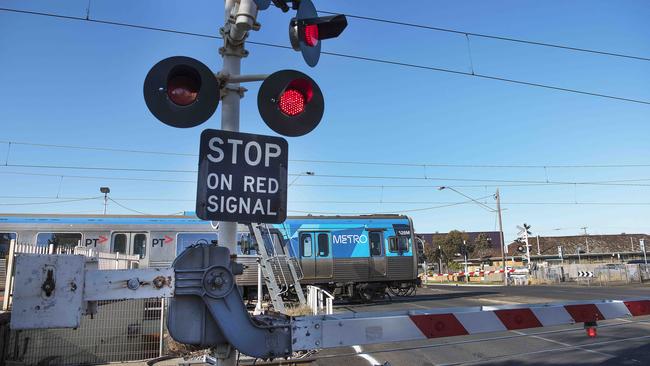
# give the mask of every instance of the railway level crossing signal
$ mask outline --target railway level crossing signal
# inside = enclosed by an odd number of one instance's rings
[[[324,96],[317,83],[306,74],[293,70],[283,70],[267,75],[239,75],[239,67],[234,67],[249,53],[243,48],[249,30],[257,29],[255,21],[258,11],[269,8],[271,0],[241,0],[237,2],[226,2],[226,23],[222,30],[224,45],[220,51],[224,59],[224,66],[221,72],[215,74],[203,63],[190,57],[176,56],[165,59],[153,66],[146,76],[143,88],[145,102],[152,114],[163,123],[178,128],[190,128],[200,125],[213,115],[222,99],[222,129],[234,132],[239,131],[239,99],[246,90],[238,86],[240,82],[263,81],[259,90],[257,102],[260,115],[267,126],[280,135],[295,137],[307,134],[318,126],[324,113]],[[246,159],[238,159],[241,165],[228,167],[224,164],[217,164],[205,158],[204,147],[210,142],[202,137],[206,134],[219,138],[214,130],[205,130],[201,139],[201,153],[197,195],[197,214],[201,219],[234,222],[280,223],[286,216],[286,177],[288,146],[285,140],[277,139],[273,146],[283,146],[279,151],[285,162],[275,165],[272,173],[255,165],[245,165]],[[345,15],[319,17],[311,0],[273,0],[274,4],[286,13],[290,8],[298,11],[289,24],[289,35],[292,46],[301,52],[306,63],[313,68],[319,61],[322,40],[338,37],[348,25]],[[249,146],[261,146],[258,142],[273,138],[260,135],[241,134],[237,136],[229,134],[228,141],[250,142],[254,145],[244,145],[238,153],[234,147],[228,156],[234,159]],[[268,179],[267,197],[263,199],[250,189],[244,189],[249,178],[259,183],[261,179]],[[220,231],[228,230],[229,234],[223,239],[228,242],[235,233],[233,226],[224,225]],[[225,197],[217,192],[223,193],[223,187],[236,194]],[[263,210],[256,206],[256,202],[267,202]],[[238,200],[241,209],[234,210],[234,200]],[[261,158],[261,152],[250,159]],[[229,179],[240,179],[236,184]],[[235,184],[238,188],[231,187],[231,183]],[[212,184],[220,186],[210,188]]]

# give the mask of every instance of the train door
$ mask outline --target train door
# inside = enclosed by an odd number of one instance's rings
[[[331,253],[331,236],[329,232],[317,232],[315,234],[314,251],[316,255],[316,261],[315,270],[317,278],[332,278],[333,263]]]
[[[300,264],[303,272],[304,279],[311,280],[315,278],[316,260],[315,254],[313,250],[313,233],[305,232],[301,232],[299,235]]]
[[[370,263],[369,270],[369,277],[372,279],[384,278],[386,274],[386,260],[384,248],[384,236],[382,231],[370,231],[368,235],[369,235],[369,243],[370,255],[369,259]]]
[[[331,252],[331,242],[330,233],[326,232],[301,232],[299,236],[300,252],[300,260],[304,278],[308,280],[326,278],[331,278],[333,266]]]
[[[111,249],[112,252],[117,252],[130,255],[138,255],[142,258],[146,257],[147,241],[147,233],[137,232],[117,232],[112,234]]]

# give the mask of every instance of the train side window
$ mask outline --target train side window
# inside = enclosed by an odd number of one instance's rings
[[[301,234],[301,235],[300,239],[302,256],[305,257],[311,257],[312,255],[312,238],[311,234],[306,233],[308,234]]]
[[[81,233],[38,233],[36,242],[37,246],[44,246],[46,247],[52,244],[56,250],[56,248],[73,248],[81,244],[82,237]]]
[[[113,238],[113,252],[118,253],[126,254],[127,250],[127,243],[128,239],[127,234],[119,233],[120,234],[115,234]]]
[[[381,236],[382,236],[380,232],[370,232],[369,234],[370,248],[370,252],[371,256],[381,256],[382,254],[382,243]]]
[[[146,253],[146,248],[147,238],[146,234],[140,233],[138,233],[134,235],[133,242],[133,255],[137,255],[141,258],[145,257]]]
[[[16,233],[0,233],[0,257],[4,257],[4,255],[8,254],[9,250],[10,241],[16,239]]]
[[[329,254],[329,234],[325,233],[319,233],[318,236],[318,256],[321,257],[327,257]]]
[[[389,251],[394,253],[397,252],[398,252],[398,246],[396,237],[390,237],[389,240]]]
[[[178,255],[184,251],[187,247],[194,245],[202,244],[207,245],[212,244],[218,240],[218,234],[213,232],[208,233],[178,233],[176,237],[176,255]]]

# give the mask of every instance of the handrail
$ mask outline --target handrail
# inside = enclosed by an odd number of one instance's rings
[[[334,296],[330,293],[316,286],[309,285],[307,286],[308,292],[308,304],[312,311],[313,315],[318,315],[320,311],[325,310],[325,315],[333,314],[333,304]]]

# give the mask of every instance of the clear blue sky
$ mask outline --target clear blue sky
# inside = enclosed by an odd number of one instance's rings
[[[315,131],[303,137],[289,139],[291,159],[447,164],[506,164],[565,165],[650,164],[650,106],[445,73],[325,56],[314,70],[306,66],[297,52],[248,44],[251,55],[243,61],[243,73],[267,73],[288,68],[304,71],[318,81],[325,95],[326,108],[323,120]],[[220,110],[204,125],[183,131],[159,123],[146,109],[142,95],[142,82],[149,68],[163,58],[180,54],[197,58],[217,72],[222,64],[217,51],[222,41],[174,34],[0,11],[0,140],[4,141],[161,151],[196,154],[201,130],[220,127]],[[433,186],[450,185],[475,198],[493,194],[496,183],[429,179],[325,178],[321,174],[582,182],[639,179],[647,186],[540,185],[532,186],[501,185],[506,236],[513,239],[517,225],[527,221],[541,235],[574,234],[584,226],[592,233],[649,232],[650,168],[495,168],[411,167],[290,162],[290,173],[313,171],[316,176],[299,178],[289,190],[289,212],[405,212],[413,217],[417,232],[457,230],[495,230],[495,215],[472,204],[411,212],[407,211],[466,200],[450,190],[438,191]],[[607,2],[603,1],[314,1],[318,9],[524,39],[650,57],[650,4],[646,1]],[[101,213],[102,200],[64,202],[69,198],[99,196],[99,186],[109,185],[114,199],[129,208],[148,213],[169,213],[194,209],[196,174],[36,168],[0,166],[0,212],[28,212]],[[650,101],[650,62],[471,37],[470,44],[473,66],[477,73]],[[349,26],[339,39],[324,42],[323,50],[470,72],[466,36],[349,18]],[[90,2],[90,18],[217,35],[223,20],[223,1],[154,1],[94,0]],[[18,165],[48,165],[195,170],[198,157],[92,151],[0,144],[0,164]],[[261,30],[250,35],[250,40],[288,45],[287,26],[290,16],[273,8],[260,14]],[[1,7],[85,17],[89,1],[2,1]],[[274,134],[262,122],[256,109],[257,84],[251,84],[242,104],[241,131],[253,133]],[[642,205],[547,204],[573,202],[646,203]],[[188,182],[128,181],[113,178],[139,178]],[[305,185],[370,185],[382,187],[326,187]],[[108,213],[130,213],[111,202]],[[432,187],[388,187],[392,185],[415,185]],[[491,197],[483,200],[493,206]]]

